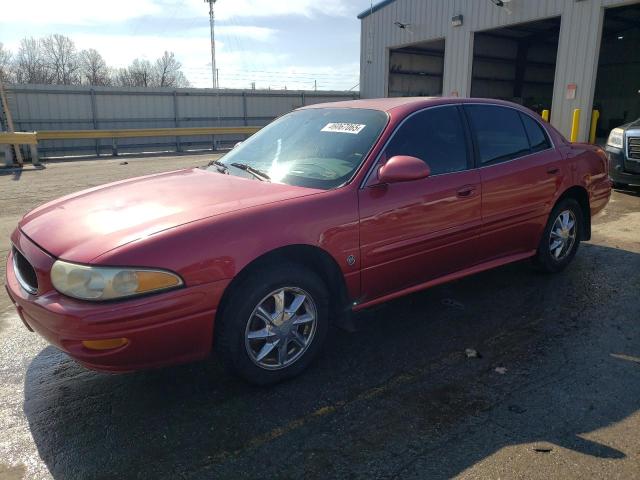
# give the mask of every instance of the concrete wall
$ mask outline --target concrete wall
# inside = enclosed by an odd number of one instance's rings
[[[561,27],[554,81],[551,121],[565,135],[569,134],[573,109],[580,107],[583,111],[579,140],[586,140],[588,136],[590,112],[592,108],[602,27],[604,8],[639,3],[635,0],[512,0],[508,5],[510,13],[486,0],[397,0],[361,19],[361,94],[363,98],[381,97],[387,94],[389,48],[406,45],[445,37],[445,51],[443,89],[443,95],[456,94],[470,97],[474,33],[480,31],[552,17],[561,16]],[[576,99],[570,100],[565,99],[567,84],[577,83]],[[464,22],[460,27],[451,27],[451,17],[463,14]],[[395,21],[412,24],[411,31],[394,26]]]
[[[235,90],[189,89],[170,89],[48,86],[24,85],[12,85],[7,88],[9,104],[17,131],[150,128],[227,126],[263,126],[278,116],[304,105],[353,99],[358,97],[358,92]],[[177,139],[169,137],[118,139],[118,151],[160,151],[175,150],[179,147],[185,149],[211,148],[213,140],[229,144],[241,139],[231,136],[221,136],[215,139],[198,136]],[[88,140],[66,141],[45,141],[38,147],[42,156],[88,155],[99,153],[111,154],[111,140]]]

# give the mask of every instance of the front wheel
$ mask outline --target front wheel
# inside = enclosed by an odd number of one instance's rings
[[[544,271],[552,273],[560,271],[569,264],[575,255],[579,246],[584,219],[581,207],[575,199],[567,198],[558,203],[551,212],[538,248],[537,254],[534,261],[537,267]]]
[[[323,281],[312,271],[294,264],[264,267],[236,285],[216,327],[216,349],[224,364],[250,382],[261,385],[270,384],[298,375],[310,364],[320,351],[328,329],[328,293]]]

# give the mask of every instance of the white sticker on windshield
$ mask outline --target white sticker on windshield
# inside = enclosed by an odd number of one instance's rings
[[[348,133],[357,135],[367,126],[363,124],[345,123],[330,123],[321,129],[321,131],[325,132]]]

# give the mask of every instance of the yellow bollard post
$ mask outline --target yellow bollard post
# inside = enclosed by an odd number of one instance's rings
[[[542,112],[541,116],[544,121],[549,122],[550,111],[548,109],[544,109]]]
[[[592,113],[590,130],[589,141],[591,144],[595,144],[596,140],[596,133],[597,125],[599,118],[600,114],[599,111],[594,109]]]
[[[578,138],[580,119],[581,109],[574,109],[573,113],[573,117],[571,131],[570,141],[572,142],[576,142]]]

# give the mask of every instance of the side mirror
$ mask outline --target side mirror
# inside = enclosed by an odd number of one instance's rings
[[[238,142],[233,146],[232,150],[240,146],[243,142],[241,141],[239,142]]]
[[[378,169],[378,178],[381,183],[393,183],[409,181],[427,178],[431,173],[428,165],[422,160],[416,157],[399,155],[392,157],[382,166]]]

